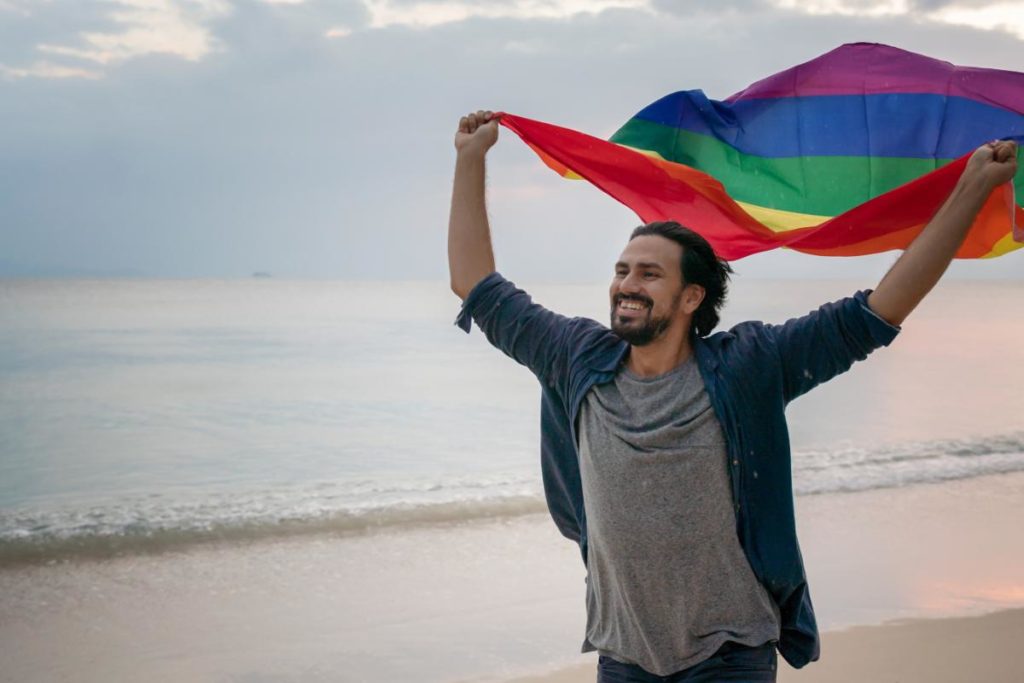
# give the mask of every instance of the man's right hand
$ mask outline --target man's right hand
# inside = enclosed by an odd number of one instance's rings
[[[461,118],[455,137],[455,148],[460,153],[474,153],[485,154],[490,147],[494,145],[498,137],[498,118],[490,111],[479,110],[475,113],[471,113]]]

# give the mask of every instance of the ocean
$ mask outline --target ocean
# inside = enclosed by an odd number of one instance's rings
[[[367,681],[450,683],[501,681],[591,660],[578,654],[584,623],[584,568],[575,545],[560,537],[544,508],[539,477],[539,387],[530,373],[490,347],[478,329],[468,336],[453,325],[460,304],[443,283],[338,282],[253,280],[0,280],[0,644],[0,681]],[[1017,526],[1024,509],[1024,282],[944,282],[913,315],[893,344],[789,406],[798,528],[820,626],[827,629],[912,617],[979,613],[1024,605],[1024,549]],[[749,318],[778,322],[855,291],[865,283],[738,280],[723,316],[724,327]],[[562,313],[607,319],[606,286],[526,284],[537,300]]]
[[[80,556],[106,556],[220,540],[264,538],[331,532],[355,535],[441,522],[535,514],[544,510],[538,469],[539,389],[531,374],[490,347],[477,328],[468,336],[452,325],[460,304],[443,283],[300,281],[244,280],[0,280],[0,565]],[[792,404],[789,415],[794,452],[794,484],[798,496],[876,489],[1024,471],[1024,282],[944,282],[909,320],[893,345]],[[865,283],[736,280],[722,325],[752,318],[778,322],[865,287]],[[562,313],[607,319],[606,285],[529,285],[535,299]]]

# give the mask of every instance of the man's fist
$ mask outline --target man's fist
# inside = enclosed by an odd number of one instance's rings
[[[483,154],[498,140],[498,118],[490,111],[479,110],[475,113],[471,113],[461,118],[455,137],[455,147],[458,152],[477,152]]]
[[[1012,141],[993,141],[978,148],[971,156],[964,172],[964,176],[976,177],[992,189],[1012,179],[1018,170],[1017,158],[1017,144]]]

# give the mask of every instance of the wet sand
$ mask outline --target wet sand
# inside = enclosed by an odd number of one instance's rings
[[[416,681],[420,683],[510,680],[545,673],[538,681],[593,681],[594,659],[578,655],[584,619],[584,570],[576,547],[559,536],[545,514],[477,522],[392,530],[356,536],[315,536],[204,546],[155,554],[4,568],[0,574],[0,681]],[[1024,635],[1024,546],[1019,525],[1024,516],[1024,474],[1019,473],[900,488],[797,498],[798,526],[817,614],[825,636],[822,660],[797,673],[782,666],[782,681],[1021,681],[1018,649]],[[897,619],[928,620],[876,626]]]
[[[1019,649],[1024,640],[1024,609],[1002,611],[984,616],[895,622],[879,626],[858,627],[824,634],[822,659],[798,671],[782,662],[778,679],[781,683],[848,683],[852,681],[870,681],[874,683],[963,683],[978,681],[989,683],[1018,683],[1024,678]],[[591,662],[549,674],[515,679],[509,683],[592,683],[595,679],[595,664]]]

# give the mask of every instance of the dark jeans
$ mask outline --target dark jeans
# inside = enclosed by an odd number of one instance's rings
[[[721,681],[751,683],[772,683],[776,681],[777,658],[775,641],[756,647],[749,647],[731,641],[726,643],[708,659],[694,666],[667,676],[661,676],[649,673],[639,666],[621,663],[607,656],[600,656],[598,666],[597,683],[709,683]]]

